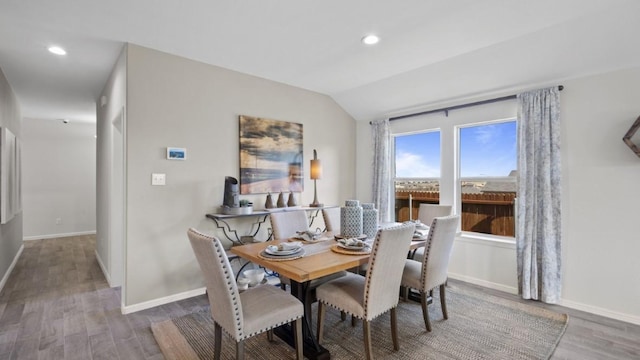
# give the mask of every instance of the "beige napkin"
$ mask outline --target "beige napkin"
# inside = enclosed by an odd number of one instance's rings
[[[296,242],[284,242],[277,245],[272,245],[268,246],[268,249],[273,252],[280,251],[285,251],[294,250],[298,249],[302,247],[302,243],[298,241]]]
[[[298,232],[298,235],[294,236],[293,238],[302,240],[308,242],[315,242],[331,240],[335,237],[329,232],[312,232],[308,231],[310,232]]]
[[[345,238],[343,239],[339,239],[338,242],[339,242],[343,245],[353,247],[364,247],[368,245],[363,241],[355,238]]]
[[[294,242],[285,242],[278,244],[278,247],[280,251],[294,250],[302,247],[302,243],[298,241]]]

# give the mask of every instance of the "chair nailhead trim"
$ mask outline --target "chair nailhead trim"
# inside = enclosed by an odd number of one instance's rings
[[[239,341],[242,340],[249,338],[269,330],[280,326],[286,324],[290,323],[300,318],[302,318],[302,315],[295,317],[288,320],[284,321],[281,322],[266,328],[261,329],[249,334],[244,335],[242,338],[238,339]]]
[[[433,221],[431,225],[429,232],[428,242],[423,255],[421,271],[421,283],[422,291],[427,292],[426,285],[426,270],[427,260],[429,256],[429,253],[432,247],[433,241],[433,235],[437,226],[437,221]]]
[[[234,311],[236,318],[236,330],[238,333],[238,339],[226,329],[221,326],[222,330],[237,341],[241,341],[266,331],[295,321],[303,317],[303,315],[299,315],[266,328],[264,328],[248,334],[243,333],[242,328],[242,324],[240,320],[241,311],[240,310],[240,302],[237,301],[237,294],[233,288],[233,283],[228,271],[225,269],[224,273],[226,278],[229,292],[232,294],[232,299],[234,307]],[[225,268],[226,253],[223,251],[215,238],[198,233],[193,233],[196,235],[204,238],[213,242],[219,261],[223,268]]]

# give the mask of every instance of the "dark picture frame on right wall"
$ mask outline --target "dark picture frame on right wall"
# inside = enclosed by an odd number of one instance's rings
[[[640,129],[640,116],[639,116],[628,131],[623,138],[624,143],[628,145],[635,154],[640,158],[640,132],[637,131]]]

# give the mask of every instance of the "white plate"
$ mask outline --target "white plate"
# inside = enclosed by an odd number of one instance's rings
[[[349,250],[356,251],[365,251],[369,249],[369,246],[365,244],[365,246],[353,246],[345,245],[341,243],[337,243],[338,247]]]
[[[344,236],[340,234],[334,236],[336,237],[334,238],[338,239],[355,238],[361,240],[368,238],[366,234],[361,234],[361,235],[356,237],[348,236]]]
[[[303,248],[301,247],[295,249],[287,250],[278,250],[274,251],[267,247],[265,250],[266,253],[271,255],[282,256],[290,255],[294,254],[298,252]]]

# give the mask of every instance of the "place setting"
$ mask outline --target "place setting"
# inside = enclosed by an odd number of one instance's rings
[[[424,240],[428,236],[430,227],[419,220],[409,220],[411,221],[406,221],[405,224],[408,223],[415,224],[415,229],[413,237],[413,240]]]
[[[336,239],[337,243],[331,247],[331,250],[338,253],[350,255],[361,255],[370,253],[371,247],[364,239],[366,239],[366,235],[365,238],[344,238]]]
[[[292,238],[297,240],[301,240],[307,243],[313,243],[330,240],[332,240],[335,238],[331,232],[324,232],[318,228],[314,231],[309,230],[301,231],[297,231],[295,236]]]
[[[275,245],[269,245],[257,255],[264,259],[274,261],[284,261],[297,259],[304,256],[305,252],[301,241],[294,241],[292,242],[283,242],[279,244]]]
[[[259,268],[257,269],[251,269],[245,270],[242,274],[242,276],[237,279],[237,284],[238,290],[242,292],[250,288],[267,283],[269,281],[265,276],[264,269]]]

